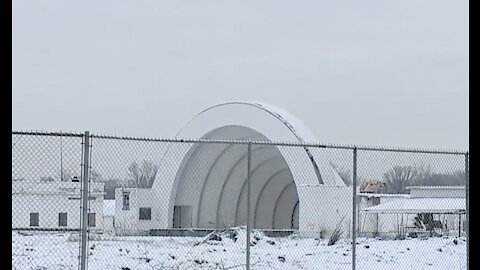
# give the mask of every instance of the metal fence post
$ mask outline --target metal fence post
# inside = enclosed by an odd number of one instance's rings
[[[86,270],[87,243],[87,230],[88,222],[87,224],[88,218],[88,195],[89,173],[89,165],[90,167],[89,160],[89,150],[90,145],[89,140],[90,136],[87,130],[84,135],[85,136],[84,151],[83,150],[84,158],[83,156],[82,191],[81,198],[82,204],[82,208],[81,231],[81,263],[80,261],[81,270]]]
[[[468,151],[465,155],[465,177],[466,182],[465,186],[466,198],[466,217],[465,224],[466,240],[466,244],[467,252],[466,250],[467,260],[467,270],[469,269],[469,257],[470,259],[469,252],[469,154]]]
[[[356,190],[357,186],[357,147],[354,147],[353,152],[353,173],[352,186],[353,190],[352,194],[353,198],[352,199],[353,203],[352,214],[352,270],[356,270],[356,224],[357,198],[356,200],[357,194]]]
[[[247,164],[247,222],[246,245],[246,270],[250,270],[250,246],[251,218],[251,186],[251,144],[249,141],[247,151],[248,151]]]

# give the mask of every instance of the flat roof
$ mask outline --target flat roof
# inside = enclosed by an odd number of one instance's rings
[[[41,195],[76,195],[80,196],[82,187],[80,182],[71,182],[49,181],[12,181],[12,195],[26,194]],[[90,182],[90,188],[89,195],[95,196],[99,196],[104,194],[104,183],[94,182]]]
[[[368,207],[361,210],[362,212],[371,213],[401,213],[405,214],[428,213],[452,213],[461,214],[465,213],[466,206],[466,202],[465,198],[403,198],[397,200],[379,204],[374,206]]]

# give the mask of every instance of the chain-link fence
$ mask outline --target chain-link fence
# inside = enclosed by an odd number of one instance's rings
[[[81,197],[82,187],[80,182],[82,176],[84,134],[62,133],[36,133],[12,132],[12,268],[17,269],[33,269],[35,265],[42,266],[56,265],[57,267],[62,266],[68,269],[74,269],[79,266],[81,221],[82,217]],[[96,193],[100,202],[103,198],[103,193]]]
[[[403,269],[422,269],[428,267],[439,269],[466,269],[466,180],[466,155],[442,152],[427,152],[358,150],[357,174],[363,191],[358,198],[358,235],[360,236],[357,247],[357,269],[369,269],[373,264],[382,269],[392,269],[401,262]]]
[[[468,153],[459,151],[432,151],[298,143],[277,143],[254,137],[239,141],[211,139],[158,139],[79,134],[26,133],[12,132],[12,202],[13,266],[19,269],[41,267],[51,269],[332,269],[467,269],[468,247]]]

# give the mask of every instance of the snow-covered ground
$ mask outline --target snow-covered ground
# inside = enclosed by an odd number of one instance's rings
[[[100,240],[89,240],[88,269],[140,270],[145,269],[245,269],[245,229],[235,227],[233,231],[214,234],[203,238],[185,237],[105,237]],[[466,243],[464,237],[459,238],[451,236],[420,239],[392,240],[383,240],[371,238],[359,238],[357,246],[357,269],[446,269],[450,270],[466,269]],[[256,231],[252,235],[251,258],[252,269],[351,269],[351,245],[349,239],[340,239],[335,245],[327,246],[328,239],[320,240],[292,236],[283,238],[270,238]],[[30,269],[41,270],[78,269],[79,237],[73,237],[68,233],[24,233],[12,232],[12,269]]]

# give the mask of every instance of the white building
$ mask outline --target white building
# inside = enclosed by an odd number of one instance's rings
[[[81,222],[80,201],[81,189],[81,182],[17,181],[12,182],[12,229],[36,229],[40,230],[59,229],[75,230],[79,229]],[[104,187],[103,183],[90,183],[90,188],[88,224],[91,230],[96,231],[101,231],[103,227],[103,205]]]
[[[117,235],[131,235],[148,234],[149,230],[159,228],[156,223],[158,220],[152,217],[152,207],[155,211],[156,208],[151,206],[154,202],[151,198],[145,197],[142,198],[141,195],[145,190],[134,188],[117,188],[115,191],[115,198],[116,196],[114,212],[115,210],[115,231]]]
[[[154,229],[182,228],[215,229],[246,224],[246,216],[247,145],[235,144],[172,144],[164,153],[157,177],[151,189],[116,189],[115,226],[117,231],[126,234],[136,234]],[[251,181],[252,217],[254,227],[262,229],[294,229],[307,234],[316,234],[320,229],[330,233],[342,219],[346,232],[351,221],[351,190],[341,179],[325,158],[321,148],[303,147],[279,147],[271,145],[252,145]],[[257,102],[232,102],[213,106],[201,112],[185,125],[177,135],[178,138],[224,139],[240,140],[303,142],[317,142],[316,138],[302,122],[289,113],[277,107]]]

